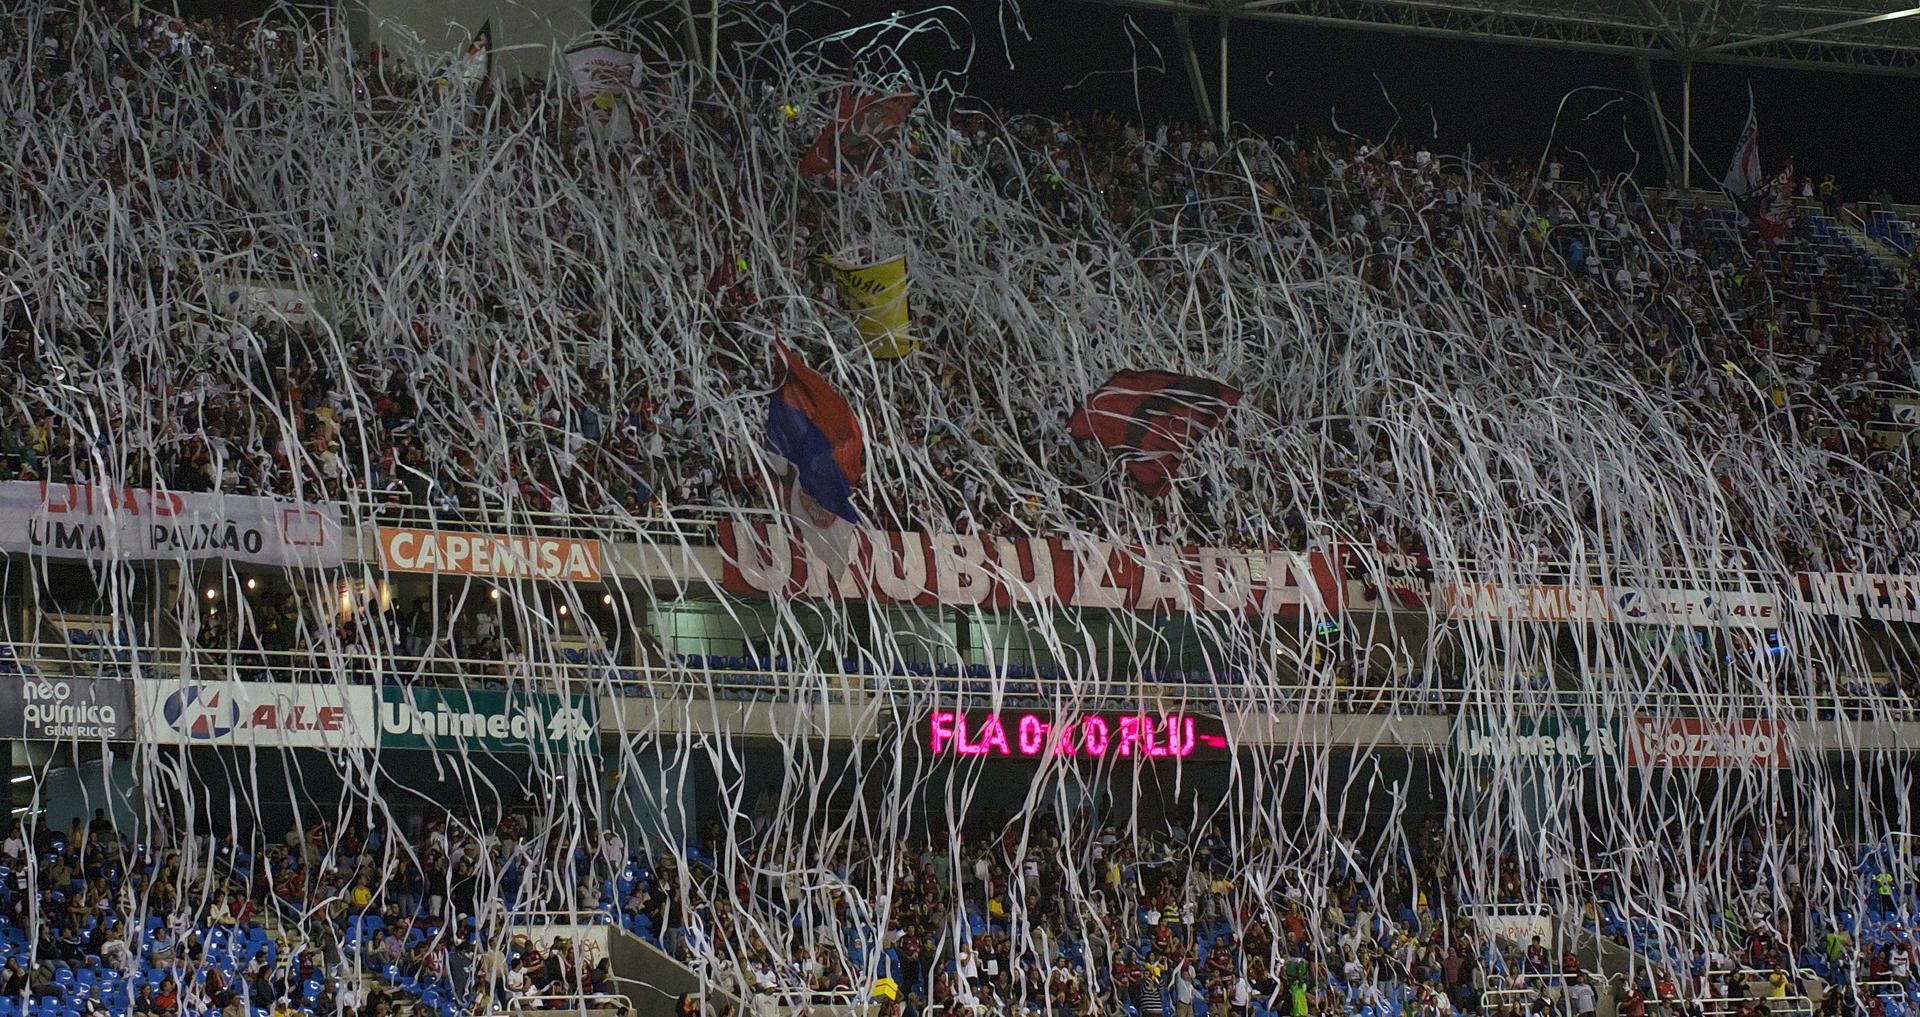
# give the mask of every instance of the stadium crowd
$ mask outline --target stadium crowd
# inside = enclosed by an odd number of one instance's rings
[[[691,849],[689,870],[640,868],[619,909],[624,926],[668,942],[688,965],[719,984],[788,1004],[873,998],[897,1013],[1311,1014],[1590,1013],[1599,990],[1636,1012],[1694,1016],[1724,1005],[1782,1013],[1766,1002],[1825,986],[1827,1011],[1908,1007],[1915,947],[1901,922],[1911,909],[1913,886],[1887,868],[1838,888],[1841,908],[1860,894],[1873,915],[1863,923],[1806,893],[1799,863],[1769,873],[1761,831],[1751,827],[1739,838],[1733,899],[1704,907],[1700,888],[1671,887],[1671,901],[1726,921],[1681,949],[1630,916],[1629,893],[1615,874],[1577,880],[1571,867],[1508,856],[1482,875],[1490,883],[1479,893],[1467,890],[1437,820],[1410,832],[1403,859],[1378,868],[1357,861],[1366,836],[1343,837],[1351,860],[1315,877],[1275,866],[1282,849],[1264,840],[1236,845],[1225,823],[1130,837],[1110,824],[1073,839],[1052,817],[985,817],[978,831],[882,845],[855,840],[821,855],[763,808],[733,859]],[[1648,967],[1611,979],[1585,969],[1572,934],[1518,935],[1515,930],[1556,929],[1552,920],[1483,931],[1474,916],[1555,915],[1563,893],[1581,901],[1582,925],[1643,950]],[[706,843],[728,843],[724,827],[709,826]]]
[[[527,935],[495,936],[509,913],[600,906],[592,891],[575,901],[556,888],[602,885],[569,865],[569,852],[520,851],[528,842],[512,815],[484,834],[447,834],[442,823],[426,823],[413,852],[377,827],[321,822],[251,842],[200,836],[174,845],[165,831],[144,839],[117,830],[100,810],[89,824],[76,819],[63,831],[56,824],[13,822],[0,848],[5,875],[0,891],[0,1009],[13,1014],[259,1017],[309,1013],[321,1017],[391,1017],[411,1007],[447,1015],[487,1012],[514,997],[561,999],[612,994],[607,957],[589,955],[561,936],[536,944]],[[626,860],[618,837],[610,834],[598,854]]]
[[[129,266],[168,307],[163,326],[197,351],[76,360],[123,327],[80,312],[39,313],[64,284],[47,278],[5,300],[6,413],[0,415],[0,470],[19,479],[84,480],[433,505],[441,509],[629,516],[705,505],[769,505],[768,476],[714,404],[765,388],[766,371],[743,338],[761,327],[776,287],[801,281],[811,321],[840,320],[829,278],[810,259],[830,237],[810,206],[768,226],[785,234],[785,264],[763,272],[741,252],[716,267],[698,244],[654,272],[707,283],[674,289],[679,325],[713,337],[709,353],[666,372],[644,348],[586,343],[612,327],[565,277],[542,284],[567,305],[540,318],[580,360],[544,363],[535,337],[512,332],[519,290],[481,288],[463,328],[494,328],[506,356],[434,353],[449,325],[425,310],[383,334],[369,331],[331,270],[340,257],[291,205],[237,178],[215,135],[235,108],[286,101],[276,87],[304,81],[297,30],[176,19],[109,6],[120,18],[67,24],[48,11],[28,68],[33,128],[96,139],[93,179],[125,195],[79,194],[45,162],[27,166],[4,214],[16,264],[54,228],[62,207],[117,200],[199,216],[209,207],[258,206],[277,228],[217,227],[202,257],[138,258]],[[972,225],[1039,252],[1111,243],[1154,293],[1195,293],[1229,306],[1236,288],[1182,252],[1209,243],[1229,252],[1254,283],[1270,272],[1327,280],[1346,270],[1372,308],[1412,328],[1518,329],[1608,351],[1607,363],[1683,411],[1675,426],[1692,446],[1733,459],[1720,484],[1746,490],[1767,467],[1739,437],[1767,431],[1828,475],[1812,489],[1838,493],[1867,477],[1898,511],[1867,519],[1865,503],[1826,497],[1789,526],[1774,512],[1733,518],[1722,542],[1794,568],[1891,570],[1914,549],[1911,457],[1875,437],[1916,377],[1908,349],[1920,312],[1914,271],[1886,266],[1844,233],[1818,201],[1796,203],[1784,223],[1619,180],[1575,179],[1561,164],[1467,163],[1409,142],[1374,145],[1343,137],[1220,138],[1176,125],[1145,130],[1112,117],[1054,123],[968,116],[948,124],[952,162],[936,165],[922,128],[899,154],[898,174],[961,173],[960,188],[1020,201],[1026,221]],[[1101,530],[1121,504],[1156,537],[1198,543],[1297,546],[1330,534],[1419,551],[1435,538],[1432,502],[1466,497],[1460,490],[1415,490],[1401,455],[1365,424],[1324,443],[1315,456],[1324,484],[1274,483],[1280,449],[1204,450],[1173,498],[1157,503],[1113,478],[1100,456],[1037,450],[1004,436],[1049,437],[1071,406],[1057,390],[995,391],[992,308],[915,277],[915,306],[928,348],[891,369],[919,373],[902,389],[924,405],[873,409],[872,456],[931,462],[933,484],[872,485],[866,514],[881,525],[1003,533]],[[678,144],[638,145],[632,154],[656,216],[687,228],[721,213],[687,209],[675,190],[705,173]],[[565,164],[590,173],[594,156],[577,109],[547,110],[548,92],[503,87],[503,120],[539,124]],[[1573,507],[1576,520],[1536,518],[1517,492],[1509,496],[1518,555],[1566,556],[1603,506]],[[221,266],[233,262],[308,299],[297,321],[258,321],[233,304],[245,283]],[[388,62],[363,63],[367,120],[426,86]],[[811,132],[776,120],[738,130],[716,109],[719,144],[740,165],[764,137],[803,140]],[[1302,298],[1298,320],[1240,326],[1341,335],[1347,309]],[[190,61],[200,70],[177,83],[211,92],[178,103],[157,89],[156,74]],[[560,244],[582,239],[590,226],[563,216],[524,223]],[[106,410],[90,420],[47,394],[68,385]],[[1099,285],[1100,265],[1073,263],[1054,285]],[[967,256],[949,221],[926,236]],[[87,307],[105,298],[99,287],[57,298]],[[366,209],[394,204],[371,180]],[[1030,291],[1027,306],[1081,298]],[[113,127],[93,121],[106,106],[126,111]],[[1470,303],[1479,322],[1447,320]]]
[[[558,521],[773,501],[747,402],[769,387],[758,338],[784,328],[846,384],[878,368],[840,364],[821,337],[851,331],[818,255],[843,239],[816,201],[743,203],[769,137],[791,156],[820,125],[734,96],[675,133],[645,131],[616,175],[576,106],[534,87],[504,87],[477,128],[459,88],[375,58],[354,63],[344,120],[428,146],[410,115],[485,148],[522,129],[544,148],[505,167],[483,199],[525,246],[418,216],[416,176],[460,150],[382,149],[360,176],[317,150],[298,176],[248,176],[269,144],[229,128],[342,133],[316,100],[330,45],[293,27],[191,21],[110,3],[85,19],[36,5],[9,14],[0,84],[24,101],[6,127],[7,150],[71,153],[85,165],[29,158],[6,193],[0,255],[15,286],[1,297],[0,464],[5,476],[425,505],[450,513],[541,512]],[[1007,342],[1007,323],[1109,346],[1117,303],[1174,307],[1182,360],[1203,360],[1221,334],[1265,419],[1286,415],[1303,380],[1390,366],[1392,337],[1478,337],[1431,378],[1463,407],[1481,402],[1470,384],[1578,351],[1631,390],[1594,386],[1590,404],[1670,429],[1738,505],[1703,544],[1792,569],[1910,568],[1920,545],[1912,455],[1875,435],[1919,380],[1909,347],[1920,324],[1920,278],[1858,246],[1836,221],[1837,200],[1790,203],[1786,222],[1616,180],[1575,180],[1562,165],[1473,164],[1419,147],[1326,137],[1220,139],[1190,128],[967,117],[911,128],[883,174],[947,191],[857,212],[921,237],[914,298],[926,346],[862,392],[878,482],[861,493],[870,519],[906,528],[1021,533],[1118,529],[1170,542],[1301,547],[1330,533],[1408,551],[1437,551],[1448,522],[1490,513],[1506,521],[1468,551],[1566,557],[1628,505],[1595,498],[1542,508],[1517,481],[1540,464],[1521,457],[1483,469],[1501,505],[1480,505],[1458,452],[1430,449],[1442,477],[1423,476],[1385,424],[1412,384],[1357,385],[1337,435],[1279,438],[1230,427],[1165,501],[1150,499],[1062,437],[1073,398],[1009,366],[1034,348]],[[1297,884],[1275,871],[1280,847],[1213,827],[1134,837],[1108,826],[1070,839],[1042,821],[1030,841],[998,822],[944,842],[842,842],[822,866],[800,864],[817,845],[784,829],[709,832],[705,847],[647,853],[603,831],[585,847],[501,822],[487,830],[430,828],[404,853],[379,831],[321,824],[207,865],[195,845],[137,844],[106,825],[9,836],[3,997],[59,999],[61,1012],[393,1013],[390,987],[448,1015],[483,999],[607,990],[606,971],[558,943],[497,942],[513,910],[600,910],[747,996],[880,998],[888,1011],[1046,1012],[1051,1017],[1366,1013],[1434,1017],[1537,1003],[1484,1003],[1494,977],[1539,976],[1577,1017],[1596,996],[1589,978],[1545,943],[1502,943],[1460,912],[1471,904],[1538,904],[1534,868],[1502,860],[1497,887],[1458,886],[1461,847],[1423,830],[1378,870],[1347,866]],[[1881,979],[1913,992],[1908,892],[1875,892],[1872,922],[1841,921],[1835,891],[1738,913],[1733,902],[1691,899],[1697,879],[1672,894],[1723,942],[1626,987],[1627,1015],[1694,1013],[1720,965],[1767,972],[1825,968],[1829,985]],[[579,271],[554,250],[603,251],[601,223],[563,203],[513,205],[555,175],[600,200],[603,173],[685,244],[639,252],[634,277]],[[311,649],[289,596],[251,636],[212,616],[194,633],[206,646]],[[60,246],[73,214],[120,221],[163,240],[80,257]],[[1557,884],[1603,927],[1640,936],[1622,887],[1562,875]],[[422,261],[464,288],[375,293],[358,272],[376,261],[397,274]],[[260,279],[302,294],[305,311],[260,316],[243,308]],[[442,253],[374,243],[382,220],[451,238]],[[642,121],[670,122],[679,86],[659,81],[631,96]],[[478,250],[531,259],[490,284]],[[1832,993],[1835,1006],[1887,1007],[1887,993]],[[1366,348],[1358,359],[1324,360],[1320,341]],[[860,893],[820,896],[814,867]],[[88,281],[27,267],[88,268]],[[1233,319],[1260,290],[1262,315]],[[403,622],[373,645],[417,634]]]
[[[1226,820],[1129,832],[1110,822],[1079,828],[1048,811],[872,842],[857,837],[827,844],[764,797],[732,824],[711,821],[683,852],[628,840],[611,828],[576,837],[509,812],[484,825],[452,812],[387,829],[319,818],[262,838],[196,836],[176,842],[160,821],[144,839],[116,829],[103,812],[67,824],[13,822],[0,847],[0,1008],[37,1013],[393,1015],[402,1004],[446,1015],[495,1012],[510,999],[617,997],[610,960],[560,934],[538,943],[510,926],[530,915],[598,916],[670,951],[724,998],[877,1004],[888,1013],[1038,1013],[1066,1015],[1321,1014],[1588,1013],[1603,990],[1625,1011],[1690,1017],[1768,1001],[1824,992],[1823,1012],[1906,1013],[1920,994],[1910,922],[1917,897],[1910,864],[1865,850],[1831,883],[1771,842],[1763,824],[1745,825],[1724,858],[1735,876],[1718,900],[1697,881],[1653,892],[1699,919],[1680,941],[1644,922],[1647,872],[1581,873],[1577,866],[1507,854],[1485,869],[1466,866],[1439,816],[1340,834],[1343,858],[1316,872],[1288,863],[1281,843],[1239,840]],[[1635,946],[1647,965],[1624,976],[1600,977],[1589,944],[1551,918],[1571,906],[1580,926]]]

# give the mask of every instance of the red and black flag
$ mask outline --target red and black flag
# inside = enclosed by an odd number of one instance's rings
[[[799,162],[799,172],[804,177],[824,176],[836,180],[846,176],[861,176],[872,171],[877,164],[880,150],[905,121],[920,99],[912,92],[856,99],[849,89],[841,93],[838,112]]]
[[[1070,417],[1069,430],[1074,438],[1096,440],[1105,447],[1126,453],[1131,475],[1151,497],[1164,497],[1193,442],[1214,427],[1241,398],[1240,390],[1206,378],[1161,371],[1118,371]]]

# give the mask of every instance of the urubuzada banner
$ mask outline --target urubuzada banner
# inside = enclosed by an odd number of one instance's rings
[[[857,551],[849,567],[833,577],[784,526],[722,522],[717,530],[723,559],[722,588],[729,593],[823,596],[917,604],[1002,607],[1025,603],[1112,610],[1225,611],[1273,615],[1323,615],[1339,610],[1341,589],[1338,565],[1322,552],[1243,551],[1171,546],[1130,547],[1088,540],[860,531]]]
[[[301,567],[335,567],[342,562],[340,519],[336,505],[283,502],[261,497],[13,481],[0,483],[0,551],[73,559],[111,560],[115,559],[222,558],[256,564]]]

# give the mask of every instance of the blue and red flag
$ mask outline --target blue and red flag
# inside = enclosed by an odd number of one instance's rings
[[[776,341],[775,348],[786,378],[769,396],[767,427],[768,449],[790,464],[789,506],[804,525],[809,544],[842,564],[859,518],[850,500],[864,473],[864,437],[849,404],[819,373],[809,367],[783,344]]]
[[[1215,426],[1241,398],[1241,391],[1211,379],[1162,371],[1119,371],[1093,393],[1068,421],[1072,437],[1098,441],[1102,446],[1123,452],[1132,477],[1151,497],[1165,497],[1192,443]]]

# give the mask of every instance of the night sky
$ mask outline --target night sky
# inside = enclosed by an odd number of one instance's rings
[[[1587,54],[1258,22],[1237,22],[1233,31],[1231,105],[1235,120],[1262,131],[1343,129],[1369,138],[1427,139],[1447,153],[1472,149],[1476,157],[1540,159],[1552,134],[1556,153],[1576,172],[1584,162],[1611,174],[1639,163],[1642,180],[1659,184],[1665,175],[1631,61]],[[975,44],[967,88],[1003,110],[1053,113],[1109,111],[1136,117],[1193,119],[1195,112],[1169,15],[1108,7],[1079,0],[954,0],[936,5],[889,0],[755,1],[800,7],[794,24],[809,34],[844,30],[904,11],[939,10],[941,19]],[[1886,187],[1901,201],[1920,201],[1920,79],[1701,65],[1694,79],[1695,185],[1712,182],[1724,172],[1745,117],[1749,85],[1759,107],[1762,163],[1771,174],[1791,155],[1801,173],[1835,173],[1849,199]],[[967,58],[929,32],[910,43],[905,53],[927,73],[959,70]],[[1681,117],[1678,65],[1655,63],[1665,114],[1677,125]],[[1193,31],[1211,87],[1218,70],[1215,23],[1196,18]],[[256,12],[266,6],[256,0],[179,0],[188,11]],[[597,11],[636,1],[656,11],[678,0],[596,0]],[[853,53],[851,45],[828,48],[828,57],[844,62]]]
[[[1657,184],[1664,176],[1650,117],[1631,61],[1579,53],[1258,22],[1236,22],[1232,32],[1230,105],[1236,121],[1267,131],[1342,129],[1371,138],[1430,139],[1444,151],[1534,160],[1545,150],[1559,111],[1554,147],[1571,168],[1585,161],[1611,174],[1633,166],[1637,146],[1643,179]],[[1834,173],[1850,198],[1884,186],[1902,200],[1920,201],[1920,79],[1700,65],[1694,74],[1695,185],[1723,174],[1746,115],[1749,84],[1760,112],[1762,162],[1770,174],[1790,155],[1802,173]],[[972,91],[1001,107],[1049,112],[1103,110],[1135,116],[1193,119],[1193,102],[1169,15],[1107,7],[1078,0],[1023,0],[1024,36],[1007,18],[1004,47],[996,0],[952,0],[973,27]],[[809,23],[845,26],[887,16],[905,4],[839,0],[846,17],[815,16]],[[1681,117],[1678,64],[1654,63],[1664,113],[1677,125]],[[1217,31],[1212,22],[1196,18],[1192,26],[1210,89],[1217,72]],[[930,37],[909,51],[924,68],[954,68],[964,59]]]

